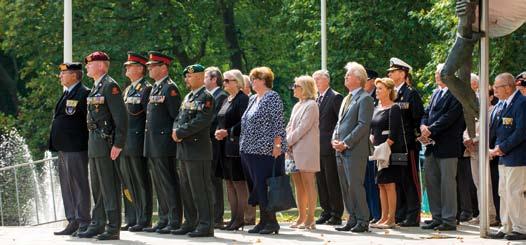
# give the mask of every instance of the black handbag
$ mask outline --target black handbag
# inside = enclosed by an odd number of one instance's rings
[[[274,161],[272,171],[272,177],[267,178],[266,182],[268,186],[268,190],[267,195],[268,200],[267,211],[272,212],[284,211],[296,207],[295,201],[290,183],[290,178],[288,175],[276,176],[275,175],[276,158]]]
[[[390,158],[390,165],[393,165],[404,166],[408,165],[408,152],[407,143],[405,135],[405,132],[403,118],[401,115],[402,135],[402,136],[404,143],[404,144],[406,151],[405,153],[391,153]],[[391,125],[390,121],[389,122],[389,131],[391,131]],[[391,109],[389,109],[389,120],[390,120],[390,116]]]
[[[233,132],[233,128],[232,128],[229,133],[230,134],[226,137],[225,146],[225,153],[226,157],[240,157],[239,148],[239,136],[234,136]]]

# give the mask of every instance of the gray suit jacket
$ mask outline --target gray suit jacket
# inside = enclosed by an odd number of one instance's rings
[[[348,109],[344,114],[345,98],[340,109],[339,119],[333,134],[333,140],[342,140],[349,148],[341,153],[344,157],[351,157],[351,160],[360,160],[367,159],[369,153],[369,141],[370,125],[374,108],[374,102],[371,96],[362,89],[360,89],[351,99]]]

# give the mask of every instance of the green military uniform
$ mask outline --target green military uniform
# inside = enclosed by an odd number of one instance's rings
[[[187,191],[182,192],[184,206],[185,222],[177,234],[184,234],[193,231],[189,236],[213,236],[214,230],[213,199],[212,195],[213,189],[211,183],[211,171],[212,149],[209,132],[213,114],[214,102],[213,96],[202,87],[187,94],[181,108],[173,129],[179,139],[177,151],[177,158],[181,161],[180,172],[182,189]],[[198,64],[199,68],[203,67]]]
[[[92,213],[93,221],[86,232],[79,234],[79,237],[92,237],[101,231],[104,225],[106,225],[106,232],[98,237],[100,239],[118,239],[119,230],[121,221],[121,207],[120,202],[121,194],[120,183],[116,164],[110,157],[110,153],[112,146],[123,148],[126,140],[127,124],[126,110],[122,96],[120,87],[111,77],[106,74],[96,83],[88,96],[87,101],[88,106],[87,115],[87,123],[89,131],[88,151],[89,161],[91,169],[91,182],[93,197],[95,201],[95,205]],[[106,223],[106,216],[108,223]]]
[[[152,87],[144,77],[137,81],[127,87],[124,93],[124,100],[127,108],[128,116],[128,133],[126,143],[120,158],[119,168],[124,187],[125,218],[129,231],[142,231],[143,228],[151,225],[152,209],[152,191],[151,180],[147,164],[147,159],[143,156],[146,110],[150,94]]]
[[[171,231],[179,228],[182,221],[182,203],[180,194],[181,192],[177,170],[176,150],[177,146],[171,137],[172,126],[179,113],[179,108],[181,104],[181,97],[178,89],[175,83],[168,76],[161,81],[156,81],[149,98],[149,103],[147,107],[147,114],[145,134],[144,156],[148,158],[159,205],[159,220],[155,227],[144,229],[146,231],[167,234]],[[150,52],[150,62],[155,62],[165,57],[157,57],[162,54],[155,52]]]

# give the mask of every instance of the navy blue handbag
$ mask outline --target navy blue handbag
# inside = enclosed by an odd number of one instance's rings
[[[296,207],[295,201],[290,183],[290,177],[287,175],[276,176],[275,166],[276,168],[276,159],[274,159],[272,171],[272,177],[267,178],[268,191],[267,194],[268,200],[267,211],[272,212],[284,211]]]

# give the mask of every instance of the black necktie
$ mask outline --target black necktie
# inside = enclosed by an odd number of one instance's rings
[[[324,96],[322,95],[318,97],[316,101],[317,101],[318,105],[321,105],[322,101]]]

